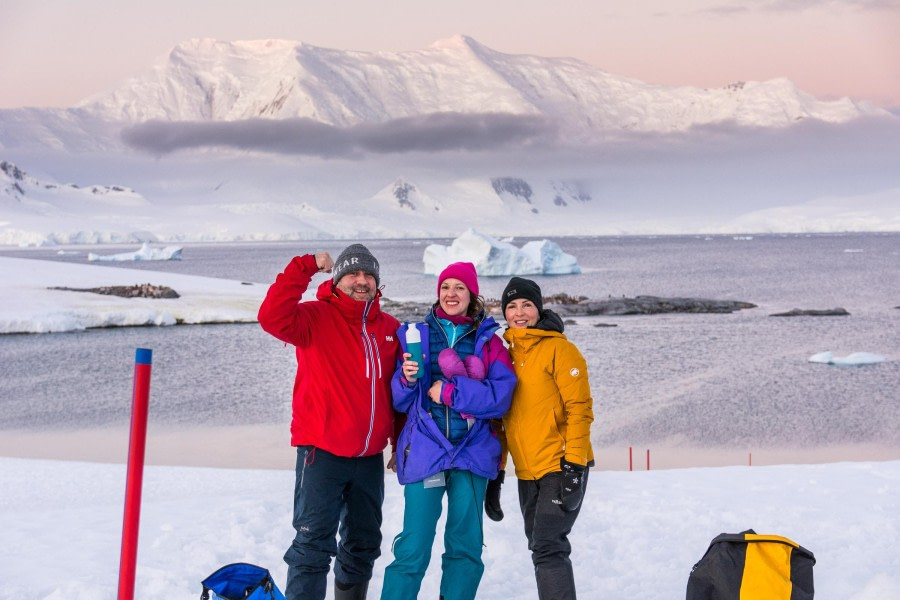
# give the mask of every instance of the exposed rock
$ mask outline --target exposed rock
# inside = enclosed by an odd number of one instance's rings
[[[84,288],[52,287],[48,289],[82,292],[85,292],[129,298],[137,298],[172,299],[181,297],[178,293],[168,286],[150,284],[146,283],[127,286],[103,286],[95,288]]]
[[[582,296],[574,297],[564,293],[544,298],[544,308],[550,308],[561,317],[569,317],[603,315],[624,315],[678,313],[730,313],[743,309],[756,308],[755,304],[741,301],[717,300],[690,298],[665,298],[650,296],[638,296],[634,298],[623,298],[603,300],[593,300]],[[381,308],[402,321],[422,320],[432,305],[407,302],[395,302],[382,297]],[[486,299],[485,304],[486,313],[496,316],[501,316],[500,301],[496,299]]]
[[[741,301],[719,300],[692,298],[666,298],[651,296],[638,296],[634,298],[622,298],[602,300],[585,299],[574,303],[557,304],[552,302],[545,304],[545,308],[551,308],[561,316],[625,315],[675,313],[730,313],[743,309],[756,308],[755,304]]]
[[[801,309],[795,308],[786,312],[771,314],[768,316],[779,317],[808,316],[849,316],[849,314],[846,310],[842,308],[826,309],[822,310],[814,309]]]

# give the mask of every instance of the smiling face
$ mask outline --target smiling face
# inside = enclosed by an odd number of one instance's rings
[[[523,328],[532,327],[536,325],[539,319],[539,313],[537,308],[533,302],[527,299],[521,298],[513,300],[507,304],[505,311],[505,318],[510,328]]]
[[[341,278],[335,285],[342,292],[355,300],[364,301],[368,301],[374,299],[377,287],[374,276],[364,271],[355,271],[344,274]]]
[[[471,294],[469,290],[462,281],[454,278],[448,278],[442,281],[439,292],[439,302],[441,307],[446,314],[450,316],[456,316],[465,315],[471,300]]]

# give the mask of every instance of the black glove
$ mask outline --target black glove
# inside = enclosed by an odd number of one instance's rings
[[[505,470],[500,470],[496,478],[488,481],[484,503],[485,512],[490,519],[494,521],[498,521],[502,520],[504,516],[500,502],[500,490],[505,477]]]
[[[563,510],[569,512],[578,509],[582,501],[584,494],[584,472],[586,467],[569,462],[564,457],[560,459],[560,464],[562,472],[561,500]]]

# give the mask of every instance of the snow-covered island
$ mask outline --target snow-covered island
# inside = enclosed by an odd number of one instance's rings
[[[558,244],[548,240],[532,241],[519,248],[508,242],[501,241],[470,228],[454,239],[449,246],[431,244],[425,248],[423,258],[425,274],[438,275],[449,264],[462,261],[473,263],[478,274],[482,276],[540,275],[580,274],[581,270],[575,257],[562,251]]]
[[[0,334],[64,332],[102,327],[215,323],[255,322],[259,306],[268,287],[223,279],[160,272],[6,257],[0,258]],[[160,289],[164,286],[176,291],[179,297],[124,297],[99,291],[105,287],[142,286],[149,278]]]

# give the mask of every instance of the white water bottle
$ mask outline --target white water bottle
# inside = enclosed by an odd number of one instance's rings
[[[409,359],[419,364],[419,369],[412,377],[414,380],[419,378],[423,375],[422,362],[423,356],[421,338],[420,332],[413,323],[409,323],[405,334],[407,346],[407,351],[413,356]]]

